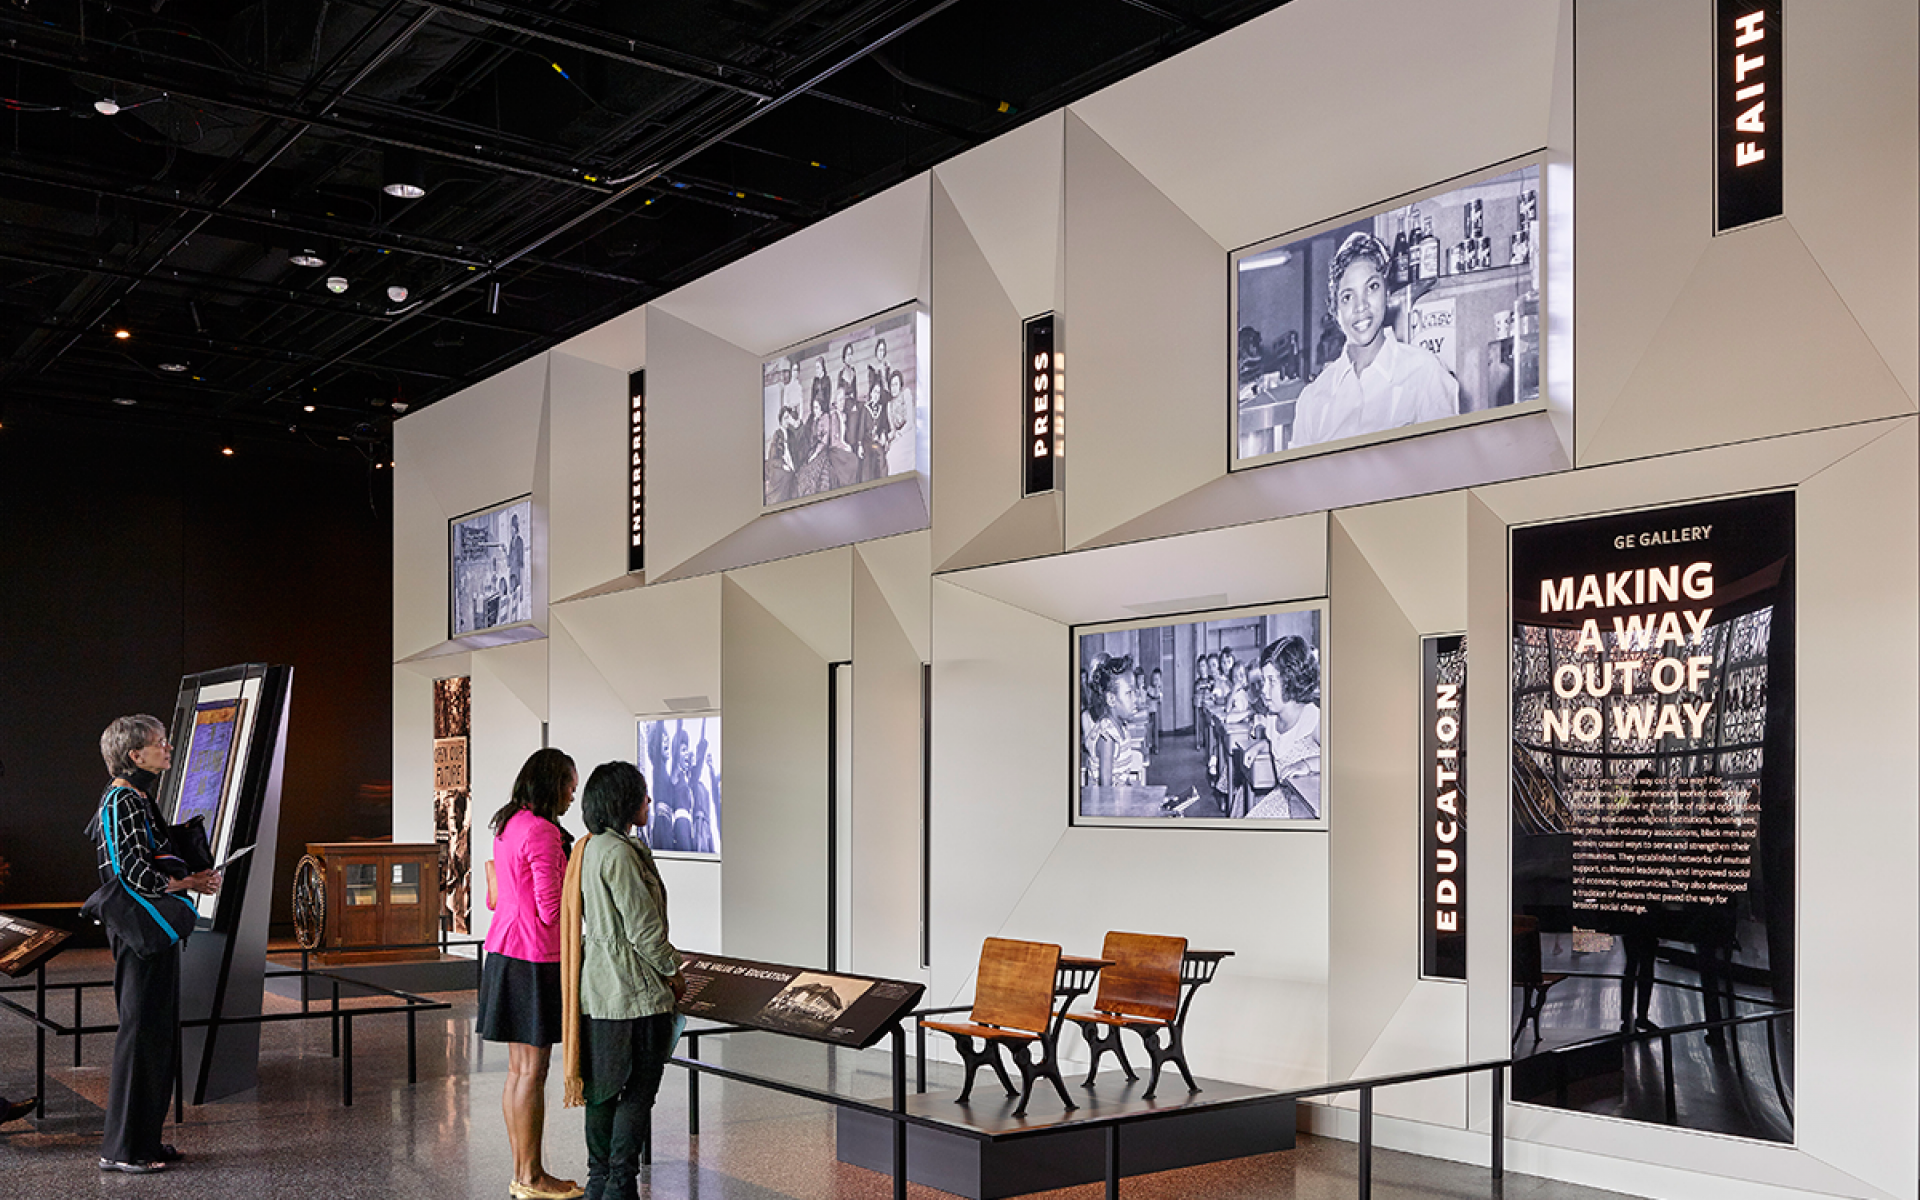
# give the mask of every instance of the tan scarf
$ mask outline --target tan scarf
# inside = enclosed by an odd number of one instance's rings
[[[582,884],[584,849],[594,835],[588,834],[575,843],[565,872],[560,916],[562,1005],[562,1057],[564,1088],[563,1107],[581,1107],[585,1105],[584,1084],[581,1061],[581,1020],[580,989],[583,958],[582,940],[583,922]]]

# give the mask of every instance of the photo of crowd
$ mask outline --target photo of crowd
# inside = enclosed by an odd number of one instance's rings
[[[764,504],[770,507],[835,492],[913,471],[918,453],[918,391],[921,387],[919,311],[902,312],[776,355],[763,363]]]
[[[1076,633],[1078,821],[1121,824],[1179,819],[1219,823],[1318,822],[1321,818],[1321,609],[1316,606],[1217,614],[1206,619],[1167,624],[1135,621]]]
[[[721,787],[720,718],[716,715],[644,719],[638,721],[639,769],[646,780],[652,804],[650,821],[640,831],[655,853],[694,855],[718,858],[721,851]]]

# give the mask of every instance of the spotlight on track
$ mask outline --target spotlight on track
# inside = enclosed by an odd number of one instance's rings
[[[288,261],[295,266],[312,269],[317,269],[326,266],[327,260],[316,250],[312,248],[300,248],[290,255]]]

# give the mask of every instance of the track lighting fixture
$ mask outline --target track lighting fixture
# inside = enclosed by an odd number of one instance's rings
[[[418,152],[402,147],[392,147],[383,153],[382,191],[389,195],[404,199],[417,199],[426,196],[424,163]]]
[[[188,364],[179,362],[162,362],[156,365],[160,371],[174,374],[185,373],[188,369]]]
[[[289,256],[289,261],[292,265],[304,268],[317,269],[326,266],[326,259],[313,248],[303,248],[296,251]]]
[[[121,107],[116,100],[110,97],[106,97],[96,101],[93,106],[98,113],[107,116],[113,116],[121,112]]]

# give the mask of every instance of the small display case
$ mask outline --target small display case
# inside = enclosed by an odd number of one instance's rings
[[[320,864],[325,889],[324,930],[314,959],[324,965],[406,960],[430,955],[438,935],[440,851],[436,844],[360,843],[308,843],[306,852]],[[412,949],[379,949],[407,945]]]

